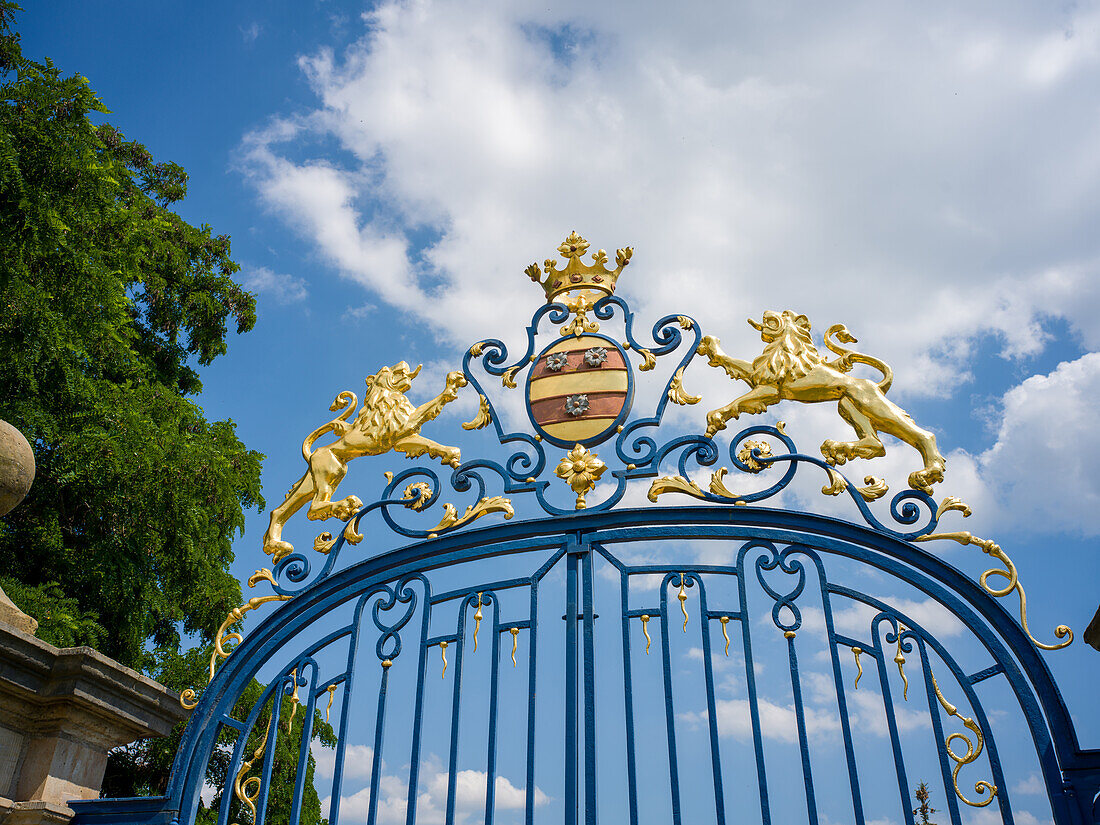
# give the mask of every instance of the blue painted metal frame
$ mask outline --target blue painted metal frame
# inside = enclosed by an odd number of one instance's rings
[[[208,758],[223,725],[247,734],[272,696],[290,694],[293,678],[306,690],[309,712],[329,684],[344,684],[330,822],[337,825],[348,712],[369,669],[356,662],[367,616],[376,634],[375,659],[397,662],[402,652],[401,633],[418,607],[458,603],[456,632],[428,638],[429,609],[421,609],[421,642],[416,653],[417,687],[415,721],[421,719],[426,652],[443,640],[455,649],[447,816],[453,819],[458,716],[466,617],[477,599],[473,589],[432,594],[428,572],[472,560],[541,550],[546,560],[531,576],[479,585],[483,604],[492,608],[493,660],[500,663],[499,634],[517,626],[530,636],[526,787],[535,787],[536,620],[539,582],[564,559],[567,573],[566,698],[567,822],[596,823],[596,724],[594,703],[593,556],[598,555],[618,569],[623,597],[624,697],[628,750],[627,814],[631,823],[638,821],[629,622],[644,612],[660,620],[673,821],[681,822],[668,636],[668,589],[679,585],[679,565],[625,565],[611,549],[618,544],[659,540],[725,539],[743,542],[736,565],[688,565],[683,571],[707,620],[702,635],[716,821],[726,822],[709,632],[722,615],[741,624],[763,822],[772,822],[744,586],[751,572],[773,603],[772,618],[779,630],[798,631],[801,619],[797,601],[807,585],[806,562],[816,573],[824,608],[856,823],[865,823],[837,647],[859,645],[884,675],[890,646],[900,642],[924,662],[931,651],[949,670],[983,730],[991,730],[973,685],[992,677],[1003,677],[1018,699],[1039,760],[1057,824],[1080,825],[1097,821],[1091,803],[1100,786],[1100,750],[1080,750],[1071,720],[1048,668],[1019,626],[997,601],[943,560],[880,532],[819,516],[753,508],[687,507],[596,513],[493,527],[416,543],[347,568],[307,587],[257,626],[220,669],[203,696],[181,742],[167,795],[159,799],[76,801],[77,823],[194,821]],[[912,617],[827,577],[822,554],[853,559],[911,584],[953,612],[972,632],[997,664],[971,675],[961,670],[944,647]],[[243,723],[230,715],[239,694],[259,670],[297,633],[341,604],[354,602],[354,619],[292,657]],[[866,639],[852,639],[834,630],[831,605],[832,597],[861,602],[878,611]],[[800,688],[795,637],[787,638],[807,807],[813,822],[815,798]],[[645,610],[628,606],[628,577],[663,573],[660,604]],[[707,601],[705,582],[714,575],[737,577],[740,603],[721,610]],[[499,616],[498,592],[528,587],[531,611],[526,621]],[[1003,820],[1013,822],[1010,802],[993,735],[988,735],[987,754]],[[321,679],[315,657],[322,648],[347,640],[347,670]],[[408,822],[414,822],[421,731],[412,735]],[[909,782],[896,728],[891,727],[902,809],[908,811]],[[493,786],[498,669],[493,665],[490,706],[489,787]],[[944,779],[949,778],[939,711],[928,701]],[[377,720],[384,719],[388,667],[381,667],[377,682]],[[763,575],[772,570],[797,579],[787,592],[779,592]],[[246,736],[241,735],[232,755],[230,777],[241,763]],[[887,719],[892,719],[889,680],[880,679]],[[378,799],[378,760],[371,774],[372,801]],[[383,724],[376,724],[375,753],[381,753]],[[270,778],[270,758],[263,765],[262,795]],[[534,793],[528,793],[525,815],[532,822]],[[493,818],[491,791],[486,797],[486,822]],[[958,803],[950,800],[951,822],[959,821]],[[372,802],[368,823],[376,821],[376,803]],[[300,768],[309,754],[302,746]]]
[[[1052,675],[1028,636],[995,598],[951,566],[910,542],[937,529],[937,503],[924,492],[903,489],[890,500],[887,519],[879,519],[850,482],[845,488],[867,527],[820,516],[754,507],[788,487],[801,464],[837,473],[820,458],[801,453],[780,426],[750,426],[734,436],[727,452],[734,471],[751,477],[759,466],[781,471],[771,483],[734,501],[699,488],[696,495],[711,505],[614,511],[631,480],[656,477],[664,464],[674,464],[681,476],[719,462],[718,444],[700,434],[678,435],[661,444],[653,437],[671,400],[672,382],[692,360],[702,336],[698,324],[684,315],[668,315],[654,323],[648,348],[634,337],[634,315],[622,299],[612,296],[598,301],[591,314],[603,323],[621,315],[625,345],[599,334],[613,346],[647,352],[644,370],[666,354],[678,357],[651,416],[630,418],[635,386],[628,360],[628,402],[607,433],[586,443],[614,438],[614,489],[580,513],[550,501],[544,441],[528,432],[506,432],[474,365],[514,389],[516,375],[535,361],[536,340],[542,321],[561,327],[572,313],[560,303],[542,307],[531,318],[524,355],[512,362],[501,340],[484,340],[467,351],[461,368],[488,407],[497,440],[513,452],[502,462],[476,457],[451,472],[450,488],[481,500],[489,493],[488,476],[504,495],[531,493],[547,518],[458,533],[410,528],[396,518],[408,509],[424,510],[439,501],[443,485],[435,469],[418,465],[392,477],[378,500],[362,508],[332,545],[316,573],[308,555],[296,552],[278,562],[268,579],[277,594],[293,597],[257,625],[230,655],[204,692],[181,741],[164,798],[73,802],[77,825],[121,823],[193,824],[209,760],[223,731],[237,732],[229,757],[228,777],[236,777],[266,706],[273,720],[259,767],[256,825],[261,825],[272,780],[281,701],[304,690],[305,731],[300,742],[290,821],[301,813],[312,723],[319,698],[333,687],[342,688],[329,822],[339,824],[351,709],[373,697],[373,750],[367,825],[377,823],[391,667],[404,666],[402,634],[419,610],[406,815],[407,825],[417,821],[428,651],[445,643],[453,652],[447,757],[446,822],[456,819],[460,726],[468,614],[479,607],[490,612],[491,651],[484,822],[494,822],[499,730],[501,633],[527,635],[526,823],[535,821],[537,685],[551,670],[538,662],[538,613],[544,578],[560,565],[564,574],[564,821],[596,825],[598,809],[594,558],[610,564],[619,576],[626,754],[625,814],[632,825],[640,819],[631,621],[644,615],[658,620],[672,823],[685,822],[670,632],[669,589],[682,585],[698,600],[713,808],[717,823],[728,821],[711,640],[714,622],[738,623],[762,823],[773,822],[750,622],[749,579],[771,600],[770,620],[784,636],[808,822],[818,823],[818,802],[799,665],[800,599],[815,576],[823,610],[854,821],[865,825],[864,802],[838,648],[858,647],[877,668],[903,819],[913,825],[906,761],[887,675],[888,645],[919,657],[941,779],[946,790],[953,780],[941,711],[933,700],[930,655],[945,666],[986,735],[986,756],[1003,822],[1014,822],[1002,760],[974,685],[1002,676],[1019,701],[1058,825],[1100,824],[1094,801],[1100,788],[1100,750],[1082,750]],[[822,556],[846,558],[877,569],[925,593],[964,622],[996,664],[966,674],[944,646],[907,614],[828,577]],[[736,564],[625,564],[616,553],[617,544],[671,540],[739,540]],[[434,594],[430,573],[468,562],[534,552],[539,564],[532,574]],[[337,562],[347,545],[359,541],[360,521],[376,510],[389,529],[416,542],[340,570]],[[863,640],[836,632],[832,599],[865,604],[876,612]],[[351,620],[287,658],[284,649],[296,635],[344,605],[351,605]],[[231,715],[249,681],[272,664],[277,672],[242,722]],[[630,576],[660,575],[660,603],[630,608]],[[712,604],[706,592],[709,579],[734,576],[737,604]],[[500,593],[527,590],[527,617],[505,614]],[[456,610],[453,629],[431,636],[431,615]],[[343,669],[328,673],[317,663],[322,652],[339,651]],[[768,442],[772,455],[753,449],[751,466],[740,449],[751,437]],[[430,495],[412,509],[407,485],[427,481]],[[375,641],[376,676],[363,662],[364,632]],[[218,811],[218,825],[229,825],[232,781]],[[947,814],[957,824],[963,812],[950,792]]]

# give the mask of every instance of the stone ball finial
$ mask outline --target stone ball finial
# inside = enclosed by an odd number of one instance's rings
[[[21,432],[6,421],[0,420],[0,516],[5,515],[24,499],[30,489],[35,473],[36,468],[33,450]]]

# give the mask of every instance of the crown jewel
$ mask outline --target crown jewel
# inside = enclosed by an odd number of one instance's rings
[[[557,269],[554,260],[549,258],[545,260],[542,270],[547,276],[545,281],[541,280],[539,267],[535,262],[524,270],[530,278],[543,287],[549,304],[560,295],[567,293],[578,293],[587,297],[590,303],[605,295],[613,294],[620,273],[629,262],[633,252],[631,246],[616,251],[616,269],[607,269],[607,254],[602,248],[592,255],[593,264],[589,265],[581,262],[581,258],[590,246],[589,242],[573,231],[558,248],[559,253],[566,261],[564,269]]]

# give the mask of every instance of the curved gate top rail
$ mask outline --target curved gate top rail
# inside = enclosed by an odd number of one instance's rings
[[[528,326],[525,351],[514,359],[500,339],[473,344],[438,396],[415,408],[405,395],[420,370],[402,362],[367,377],[362,406],[354,392],[340,392],[331,406],[337,417],[308,434],[301,447],[307,470],[273,511],[262,547],[274,562],[248,578],[249,586],[271,588],[230,612],[216,637],[205,691],[185,691],[181,701],[193,709],[165,797],[73,803],[79,822],[263,823],[270,805],[277,821],[302,822],[306,801],[324,799],[331,825],[362,796],[368,823],[438,817],[448,822],[472,822],[458,785],[477,775],[486,823],[522,797],[522,820],[597,821],[641,821],[667,803],[670,821],[727,821],[738,736],[752,742],[737,777],[756,776],[749,819],[818,822],[844,785],[844,816],[863,824],[880,805],[912,824],[910,765],[936,766],[951,822],[962,822],[968,806],[996,810],[1002,822],[1015,822],[1005,778],[1019,754],[999,748],[980,692],[1003,683],[1016,699],[1056,823],[1099,823],[1100,751],[1083,751],[1041,651],[1062,650],[1074,637],[1062,624],[1048,643],[1032,633],[1017,567],[997,543],[939,525],[949,514],[971,515],[958,497],[932,498],[946,468],[935,439],[887,397],[894,374],[881,360],[848,348],[856,339],[839,323],[824,333],[828,359],[814,345],[809,319],[786,309],[748,322],[761,333],[762,353],[751,361],[731,357],[687,315],[665,315],[640,342],[629,306],[613,291],[634,250],[618,249],[613,270],[603,249],[582,263],[590,244],[574,232],[558,249],[565,262],[526,269],[548,297]],[[741,414],[758,414],[781,401],[834,402],[856,440],[823,442],[819,457],[799,452],[782,422],[749,426],[731,438],[724,467],[716,435]],[[876,570],[961,620],[971,652],[951,651],[904,608],[837,579],[837,559]],[[703,431],[657,438],[669,404],[692,406],[703,400],[686,389],[696,356],[748,386],[746,393],[700,417]],[[478,413],[463,430],[488,430],[508,453],[502,460],[463,457],[460,448],[432,441],[420,432],[467,386],[477,393]],[[451,490],[471,498],[464,511],[446,501],[440,476],[428,462],[391,474],[376,501],[334,497],[354,458],[392,453],[443,463]],[[503,664],[518,671],[519,655],[528,667],[524,748],[522,775],[498,774],[498,758],[516,743],[498,739]],[[863,524],[756,505],[784,491],[807,464],[822,474],[822,494],[849,497]],[[879,433],[894,435],[920,458],[905,488],[889,498],[886,480],[870,476],[855,485],[837,467],[886,453]],[[539,716],[557,691],[563,718],[559,793],[542,791],[536,767],[536,732],[547,747]],[[429,649],[453,682],[446,758],[434,755],[424,718],[442,707],[426,700]],[[466,769],[463,679],[489,679],[484,759]],[[975,582],[922,548],[936,539],[976,546],[997,562]],[[375,512],[390,530],[414,543],[341,568],[340,555],[362,542]],[[338,691],[335,762],[327,798],[315,789],[311,743],[328,721]],[[774,747],[796,746],[803,777],[796,815],[775,794]],[[373,736],[369,785],[349,798],[342,792],[350,737]],[[282,531],[303,506],[311,520],[341,519],[342,531],[317,535],[312,554],[296,550]],[[384,731],[409,712],[408,774],[386,775]],[[819,737],[840,737],[844,769],[821,795]],[[529,430],[508,431],[493,398],[518,390],[521,379]],[[708,505],[618,508],[632,482],[646,482],[649,502],[685,495]],[[458,571],[489,558],[516,568],[516,575],[468,583]],[[859,763],[888,743],[870,764],[893,764],[889,802]],[[622,681],[620,708],[600,710],[600,680]],[[642,710],[645,679],[664,698],[663,723]],[[683,548],[683,541],[720,546],[721,563],[702,563]],[[472,676],[483,621],[492,659],[487,676]],[[280,602],[245,638],[232,629],[247,613]],[[641,742],[659,741],[666,781],[646,780],[652,755]],[[790,680],[758,686],[757,668],[782,663]],[[351,693],[378,691],[370,717],[360,723]],[[561,666],[536,670],[543,645],[562,645]],[[259,674],[275,674],[245,712],[237,706]],[[213,800],[202,797],[214,759],[226,770]],[[357,668],[361,643],[369,640],[380,671]],[[745,666],[738,680],[722,682],[732,647]],[[620,619],[621,637],[595,629],[600,612]],[[392,671],[415,699],[386,700]],[[597,765],[620,780],[621,806],[606,808],[619,792],[597,778]],[[699,711],[677,710],[674,696],[698,691]],[[647,390],[640,377],[667,361],[663,383]],[[421,777],[434,758],[448,765],[435,786]],[[538,617],[560,598],[566,611],[557,625]],[[910,724],[930,729],[932,746],[911,743]],[[694,611],[698,648],[685,648],[676,633],[687,634]],[[927,705],[926,721],[911,721],[910,694]],[[1020,599],[1018,622],[997,600],[1014,594]],[[706,774],[709,791],[682,792],[682,785]],[[680,680],[688,661],[703,663],[696,679]],[[706,728],[698,742],[685,740],[684,725]],[[806,664],[808,640],[828,655]],[[467,529],[486,516],[508,522],[482,529]],[[968,671],[975,650],[994,664]],[[857,364],[878,372],[877,380],[852,376]],[[284,773],[290,790],[284,811],[277,787]],[[659,556],[639,563],[637,547],[653,548]],[[298,759],[286,762],[284,728]],[[789,719],[790,730],[769,730],[769,721]],[[668,542],[678,542],[671,561],[659,555]],[[987,779],[959,779],[985,765]],[[659,675],[648,657],[659,646]],[[436,506],[439,517],[415,527]]]

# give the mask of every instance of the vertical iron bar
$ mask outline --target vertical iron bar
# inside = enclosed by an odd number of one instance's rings
[[[893,751],[902,809],[903,817],[907,825],[915,825],[912,809],[910,807],[910,793],[893,705],[888,675],[885,663],[886,655],[880,643],[873,653],[877,661],[885,713]]]
[[[826,626],[826,635],[831,657],[844,745],[852,797],[855,825],[864,825],[865,821],[850,722],[847,706],[845,687],[835,638],[830,596],[823,569],[819,571],[823,609]]]
[[[576,629],[578,606],[577,581],[578,564],[576,555],[570,551],[567,556],[565,667],[565,711],[564,716],[565,772],[565,825],[576,825],[578,812],[577,711],[577,648]]]
[[[316,701],[317,663],[310,663],[311,675],[307,688],[307,700],[305,704],[299,753],[289,825],[295,825],[299,822],[304,794],[304,786],[306,778]],[[301,676],[302,666],[299,666],[296,678]]]
[[[626,750],[628,782],[628,812],[630,825],[638,825],[637,799],[635,742],[634,733],[634,715],[632,691],[632,673],[629,604],[629,577],[624,569],[620,574],[622,611],[623,663],[624,687],[624,702],[626,718]]]
[[[362,613],[369,595],[359,598],[354,612],[351,626],[352,630],[350,635],[343,700],[341,706],[337,745],[334,763],[334,774],[330,799],[329,825],[338,825],[347,735],[354,681],[354,670],[357,657]]]
[[[537,622],[538,578],[532,577],[530,586],[529,669],[527,733],[526,776],[525,801],[525,825],[533,825],[535,797],[535,733]]]
[[[700,619],[707,704],[715,801],[716,822],[720,825],[725,824],[724,792],[721,767],[717,719],[717,714],[710,640],[711,624],[707,606],[705,590],[700,576],[695,574],[694,578],[699,587]]]
[[[808,818],[810,825],[818,825],[818,817],[813,783],[805,718],[795,645],[795,631],[787,631],[785,634],[788,644],[789,663],[799,742],[802,762]]]
[[[758,702],[752,653],[748,605],[744,575],[743,559],[748,554],[741,552],[737,572],[740,603],[740,621],[742,632],[746,674],[746,682],[755,753],[757,763],[762,825],[771,825],[770,810]]]
[[[501,628],[500,623],[500,606],[499,599],[495,593],[491,593],[494,618],[492,629],[490,702],[488,730],[485,820],[485,825],[492,825],[494,817],[496,769],[496,745],[499,677],[500,641]]]
[[[279,718],[281,707],[281,691],[277,689],[273,700],[271,726],[268,731],[260,790],[256,801],[257,811],[255,825],[263,825],[266,814],[266,803],[269,792],[271,776],[273,771],[274,755],[278,733]]]
[[[944,786],[944,791],[949,807],[949,815],[953,825],[961,825],[960,811],[953,787],[952,772],[948,762],[942,723],[933,685],[931,679],[931,668],[927,656],[927,651],[922,638],[917,637],[918,648],[920,653],[927,701],[932,725],[932,731],[940,764],[941,776]]]
[[[372,825],[376,822],[378,798],[382,760],[382,753],[386,703],[389,671],[392,664],[391,660],[387,659],[382,662],[382,668],[377,705],[373,756],[370,789],[370,796],[367,820],[367,825]],[[290,825],[297,825],[296,820],[292,819]]]
[[[234,796],[234,781],[243,759],[243,753],[247,745],[248,731],[241,731],[235,744],[233,756],[230,762],[229,769],[226,774],[226,786],[223,791],[219,810],[218,825],[228,825],[229,810]]]
[[[664,694],[666,709],[666,722],[673,825],[681,825],[680,799],[674,710],[671,677],[671,656],[670,652],[667,590],[672,581],[667,577],[662,581],[661,594],[661,620]]]
[[[583,612],[583,654],[585,748],[585,825],[596,825],[597,813],[595,687],[594,660],[594,618],[593,573],[592,553],[589,549],[584,555],[582,560]]]
[[[415,694],[411,752],[406,821],[408,825],[414,825],[416,810],[420,761],[421,736],[425,674],[426,670],[427,644],[430,625],[431,598],[426,579],[422,615],[421,636],[418,648],[418,656],[416,690]]]
[[[445,823],[454,823],[454,815],[456,800],[456,788],[459,724],[461,686],[463,670],[462,666],[464,643],[465,622],[467,609],[472,599],[468,596],[462,600],[458,619],[454,669],[454,682],[452,706],[451,733],[449,756],[448,789]]]

